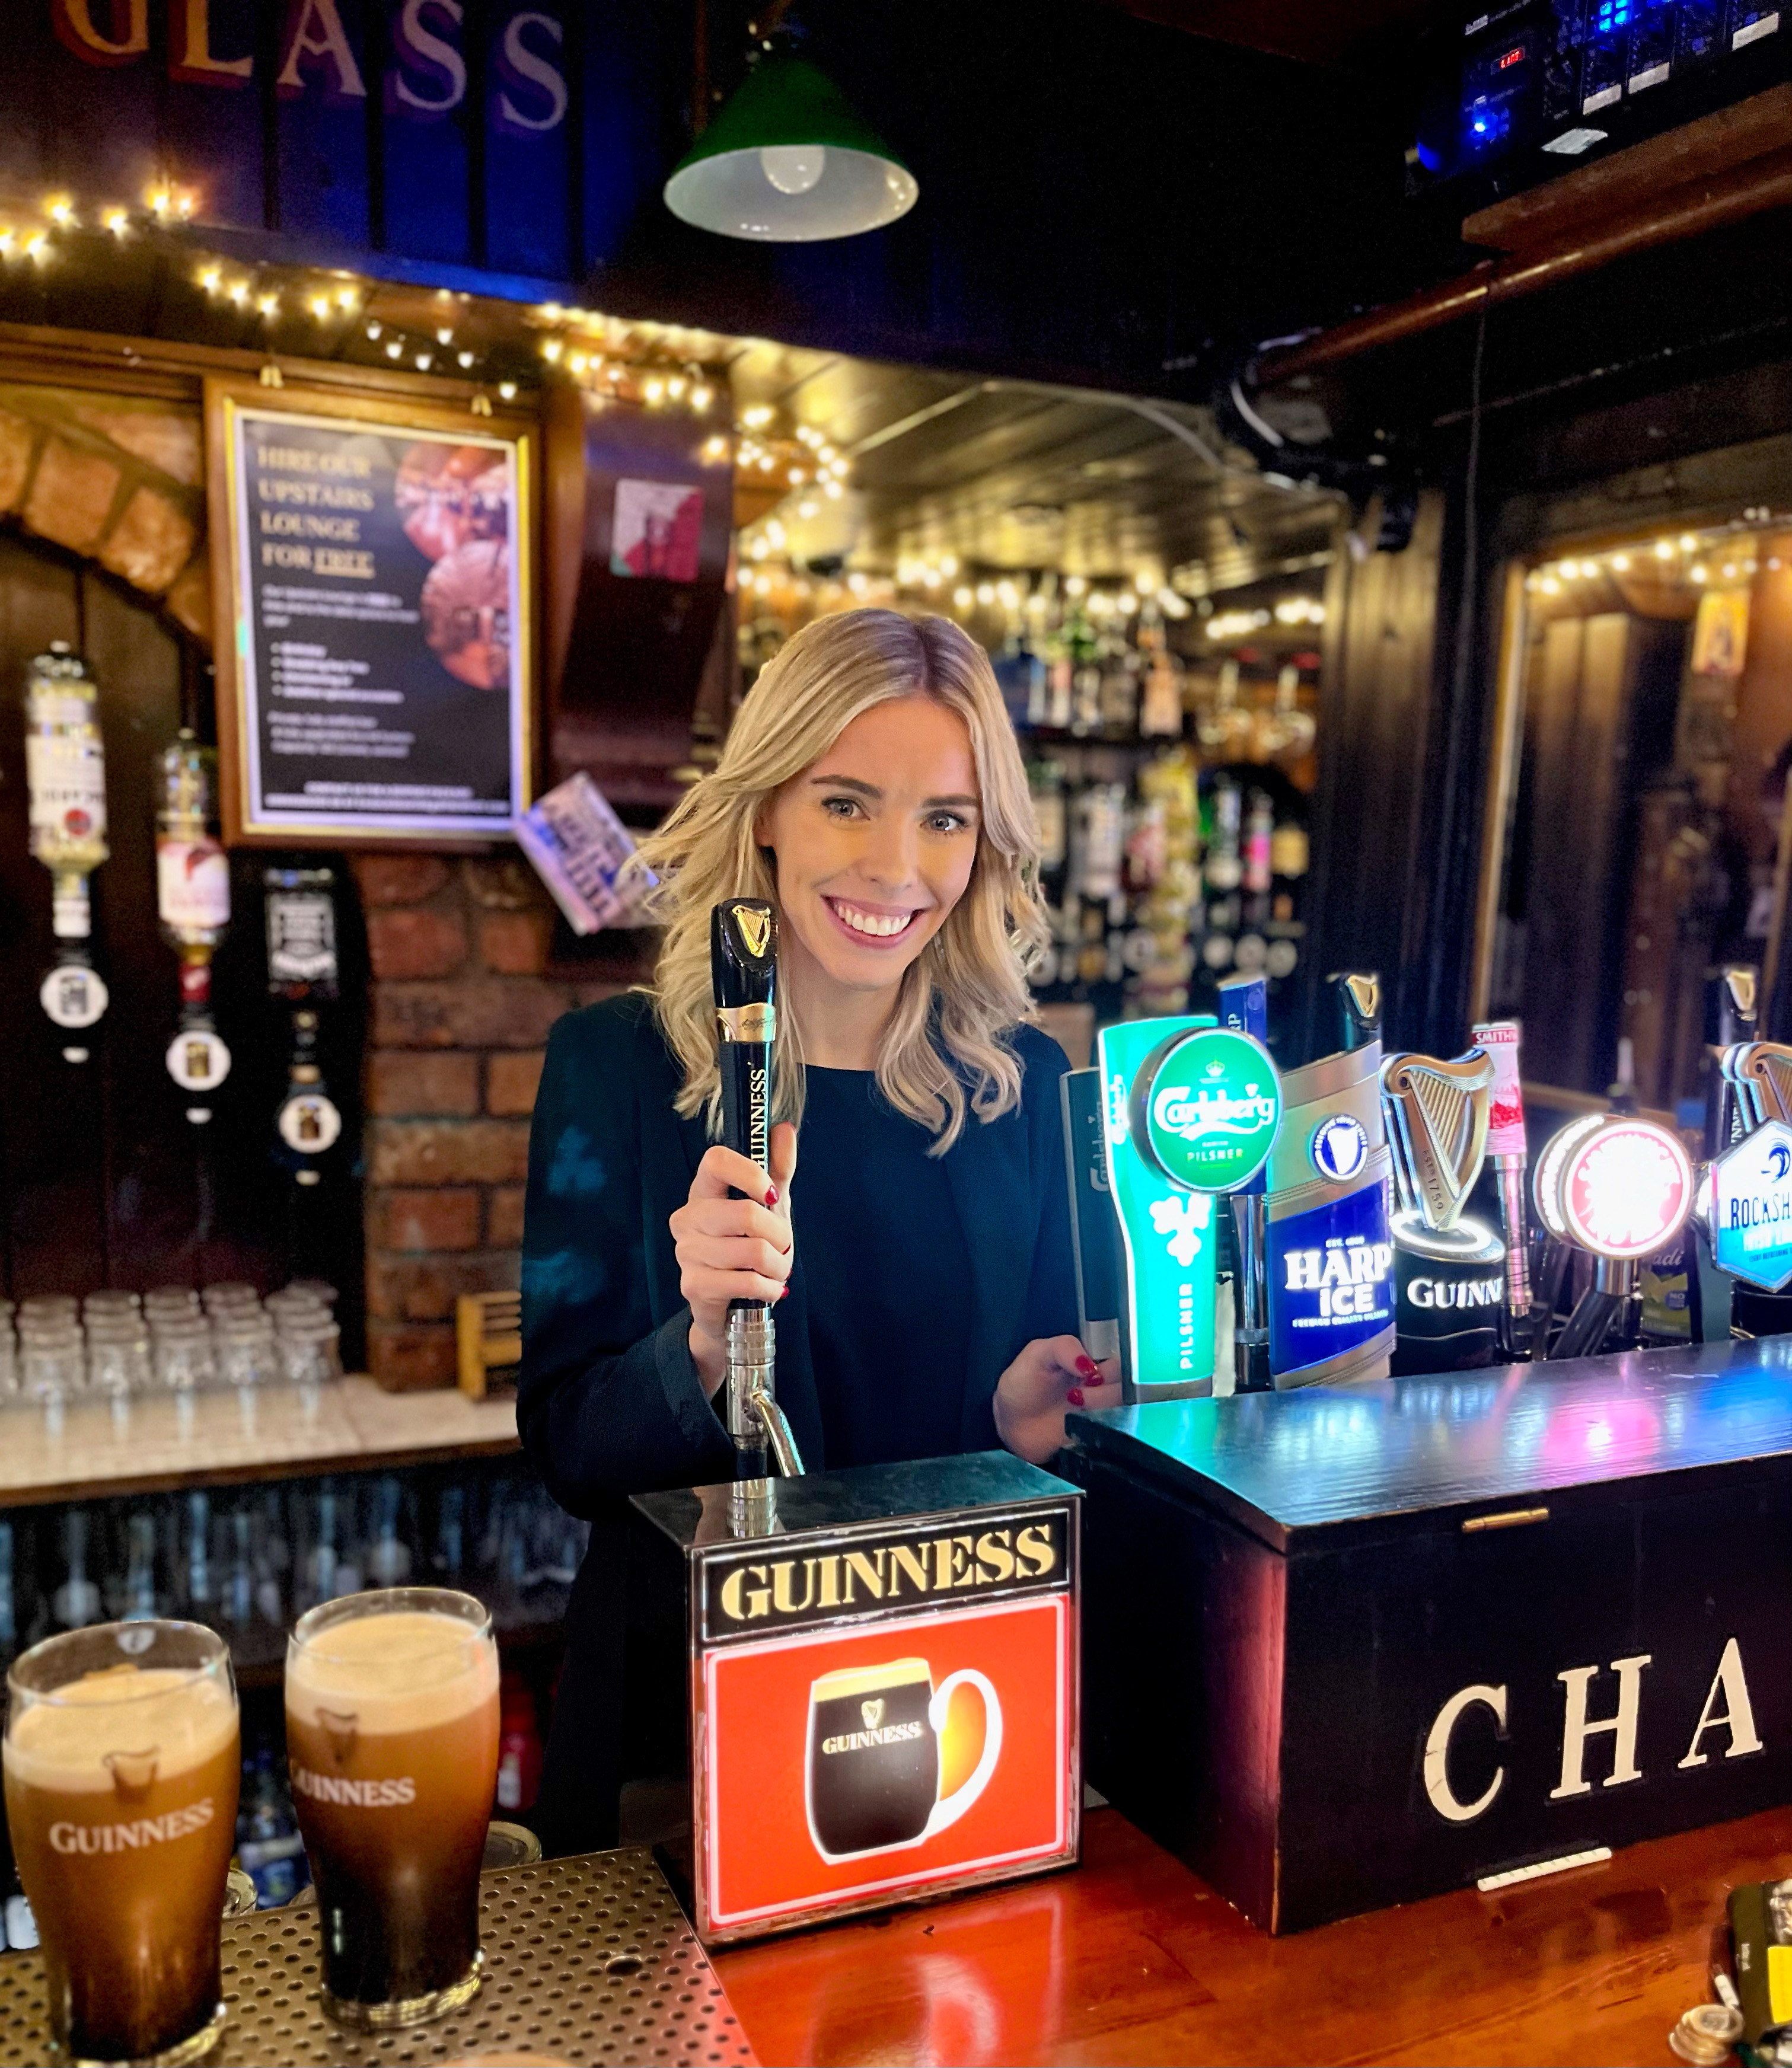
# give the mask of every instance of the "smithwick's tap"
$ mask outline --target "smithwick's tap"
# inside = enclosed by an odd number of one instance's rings
[[[1634,1344],[1639,1318],[1638,1264],[1655,1255],[1679,1234],[1694,1205],[1694,1176],[1685,1148],[1670,1129],[1635,1113],[1609,1112],[1571,1120],[1550,1138],[1536,1166],[1533,1188],[1538,1217],[1558,1244],[1580,1248],[1596,1259],[1595,1280],[1580,1299],[1554,1344],[1556,1358],[1578,1357],[1599,1352],[1615,1330],[1620,1348]]]
[[[776,1018],[777,938],[775,910],[764,901],[731,898],[713,907],[711,928],[712,984],[718,1023],[723,1142],[764,1168],[768,1168]],[[772,1313],[765,1302],[739,1300],[730,1305],[726,1337],[726,1402],[727,1426],[735,1448],[737,1480],[764,1480],[768,1461],[785,1477],[804,1471],[788,1420],[775,1399],[776,1338]]]
[[[1502,1235],[1506,1251],[1507,1352],[1515,1358],[1528,1357],[1531,1351],[1530,1229],[1525,1195],[1529,1158],[1521,1081],[1521,1028],[1517,1020],[1479,1024],[1472,1029],[1472,1043],[1492,1058],[1493,1077],[1487,1146],[1493,1157],[1499,1191]]]

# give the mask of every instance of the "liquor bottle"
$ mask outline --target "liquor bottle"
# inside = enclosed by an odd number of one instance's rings
[[[17,1652],[18,1635],[14,1582],[14,1549],[13,1526],[10,1521],[0,1518],[0,1668],[3,1668]]]
[[[210,1542],[210,1514],[209,1494],[196,1489],[187,1496],[187,1540],[185,1567],[185,1589],[188,1614],[193,1621],[210,1622],[217,1610],[217,1593]]]
[[[220,1621],[225,1627],[237,1633],[246,1630],[252,1622],[255,1611],[255,1582],[253,1555],[252,1516],[246,1508],[238,1506],[230,1516],[230,1562],[220,1597]]]
[[[398,1532],[401,1496],[400,1483],[394,1476],[382,1477],[377,1487],[376,1533],[367,1560],[368,1577],[373,1585],[384,1589],[403,1586],[412,1569],[412,1554],[408,1546],[401,1541]]]
[[[287,1577],[292,1568],[292,1553],[287,1533],[282,1497],[278,1488],[270,1488],[263,1496],[260,1532],[256,1563],[256,1603],[265,1621],[280,1626],[285,1620],[285,1591]]]
[[[495,1795],[496,1808],[507,1816],[524,1814],[534,1807],[540,1789],[543,1749],[534,1698],[525,1679],[515,1668],[506,1667],[501,1675],[499,1753]]]
[[[102,1619],[100,1589],[88,1577],[88,1519],[85,1509],[75,1506],[67,1512],[63,1528],[64,1582],[53,1594],[51,1604],[53,1618],[57,1629],[67,1630],[82,1628]]]
[[[128,1519],[127,1565],[119,1612],[120,1621],[150,1620],[161,1613],[156,1590],[156,1532],[154,1516],[149,1510],[134,1510]]]
[[[465,1490],[457,1483],[444,1488],[438,1501],[437,1545],[433,1565],[442,1585],[458,1589],[461,1585],[465,1566]]]
[[[287,1903],[310,1882],[309,1869],[294,1809],[281,1777],[273,1748],[265,1742],[257,1744],[246,1765],[236,1829],[238,1859],[256,1887],[258,1908],[277,1908]]]
[[[181,1028],[167,1052],[167,1067],[177,1085],[190,1094],[207,1093],[222,1085],[230,1069],[230,1053],[213,1025],[210,1010],[212,956],[230,920],[229,861],[217,837],[217,764],[215,751],[202,745],[191,729],[184,727],[159,759],[157,846],[157,904],[163,936],[180,955]],[[211,1118],[209,1106],[189,1106],[188,1118],[198,1125]]]
[[[89,877],[108,857],[104,745],[98,719],[97,686],[84,662],[64,641],[56,641],[28,663],[25,701],[30,850],[53,876],[52,926],[58,959],[39,994],[44,1012],[55,1024],[71,1032],[93,1026],[107,1009],[108,990],[90,960],[88,944],[92,931]],[[63,1053],[71,1063],[87,1060],[86,1048],[71,1045]]]

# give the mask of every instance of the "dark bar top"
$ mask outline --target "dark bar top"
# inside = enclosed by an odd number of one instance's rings
[[[1068,1416],[1067,1430],[1073,1447],[1215,1508],[1275,1549],[1289,1552],[1367,1538],[1429,1511],[1455,1527],[1470,1515],[1546,1501],[1566,1508],[1611,1496],[1611,1489],[1666,1475],[1700,1471],[1735,1483],[1783,1473],[1792,1455],[1792,1337],[1395,1379],[1377,1384],[1162,1403]]]

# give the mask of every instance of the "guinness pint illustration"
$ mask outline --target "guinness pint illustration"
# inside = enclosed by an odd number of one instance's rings
[[[805,1774],[808,1824],[817,1849],[829,1864],[918,1845],[955,1823],[982,1795],[1000,1758],[1003,1731],[1000,1702],[988,1676],[971,1667],[953,1672],[934,1689],[928,1662],[915,1658],[825,1674],[812,1683]],[[982,1749],[970,1773],[957,1786],[942,1795],[943,1752],[952,1696],[961,1686],[974,1688],[981,1698],[984,1715]]]

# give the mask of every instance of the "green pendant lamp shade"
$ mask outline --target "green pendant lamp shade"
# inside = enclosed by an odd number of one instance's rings
[[[918,198],[918,181],[878,136],[865,124],[825,73],[800,56],[776,53],[757,65],[670,176],[663,191],[666,205],[682,221],[723,235],[764,242],[811,242],[849,235],[882,226],[905,214]]]

